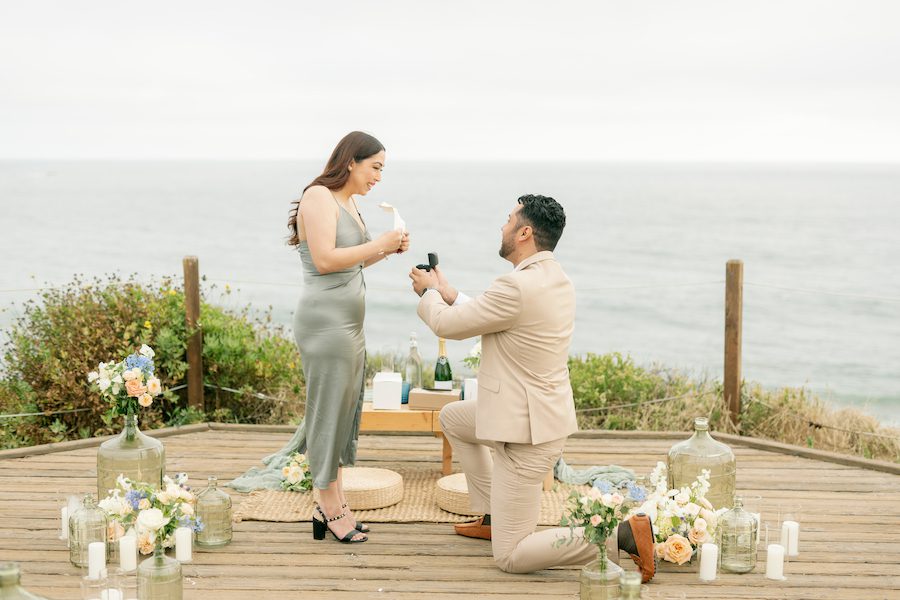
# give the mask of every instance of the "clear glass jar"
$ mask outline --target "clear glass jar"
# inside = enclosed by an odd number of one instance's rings
[[[723,571],[734,573],[746,573],[751,571],[755,568],[757,558],[758,522],[755,515],[744,510],[742,499],[737,496],[733,508],[722,515],[719,521],[720,566]]]
[[[121,474],[137,482],[143,482],[160,488],[165,470],[165,453],[163,444],[158,440],[142,433],[138,428],[136,414],[125,415],[124,429],[118,436],[106,441],[100,446],[97,456],[97,481],[99,498],[105,498],[115,486],[117,477]]]
[[[69,540],[70,562],[78,567],[87,567],[89,562],[88,548],[90,543],[97,542],[102,542],[106,545],[108,557],[108,520],[105,512],[99,507],[91,494],[86,494],[81,507],[69,517]]]
[[[583,567],[580,574],[580,600],[617,600],[621,598],[620,579],[624,571],[620,566],[608,559],[605,544],[599,546],[599,558]]]
[[[29,592],[20,585],[20,579],[21,577],[19,565],[14,562],[0,562],[0,600],[46,600],[44,597],[38,596]]]
[[[138,600],[182,600],[183,594],[183,580],[181,564],[176,560],[165,555],[162,546],[157,546],[152,556],[139,564],[137,571]]]
[[[621,600],[641,600],[642,588],[641,572],[629,571],[622,574],[620,580],[621,596]]]
[[[196,513],[202,524],[202,529],[196,535],[196,542],[198,546],[210,547],[223,546],[232,541],[232,500],[228,494],[217,488],[217,480],[216,476],[209,476],[208,481],[208,487],[197,495]]]
[[[710,436],[708,429],[708,418],[698,416],[694,421],[694,433],[692,437],[673,446],[668,453],[668,487],[672,489],[688,486],[695,481],[704,468],[710,471],[710,488],[705,498],[717,509],[733,506],[735,489],[736,461],[732,450],[726,445],[717,441]]]

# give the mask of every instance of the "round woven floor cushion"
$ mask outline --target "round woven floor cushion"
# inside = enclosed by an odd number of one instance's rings
[[[466,477],[464,473],[458,473],[440,478],[436,485],[436,497],[438,506],[445,511],[461,515],[480,515],[481,513],[472,510],[470,506]]]
[[[354,510],[362,510],[384,508],[398,503],[402,499],[404,490],[401,475],[388,469],[359,467],[348,467],[342,469],[344,494],[350,507]]]

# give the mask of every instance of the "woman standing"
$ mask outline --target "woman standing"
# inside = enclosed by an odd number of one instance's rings
[[[319,490],[320,502],[313,523],[314,538],[322,540],[328,528],[339,541],[364,543],[366,527],[354,520],[344,497],[341,476],[341,466],[355,461],[365,374],[365,341],[363,329],[365,310],[365,285],[362,269],[378,262],[391,254],[405,251],[409,245],[408,234],[394,229],[372,241],[353,195],[366,195],[381,179],[385,161],[385,149],[376,138],[361,132],[352,132],[339,141],[322,173],[307,186],[291,212],[288,226],[291,233],[290,244],[298,247],[303,267],[304,285],[294,318],[294,333],[301,356],[307,387],[305,426],[308,458],[314,486]]]
[[[288,225],[290,232],[289,244],[298,247],[303,267],[304,284],[294,320],[294,333],[301,355],[307,386],[306,417],[287,444],[277,452],[263,459],[264,468],[252,468],[226,485],[244,493],[258,489],[281,489],[282,470],[295,452],[306,453],[315,487],[319,489],[320,503],[313,524],[314,537],[321,540],[329,528],[338,539],[347,542],[365,542],[368,528],[354,520],[342,491],[341,465],[354,463],[362,405],[365,364],[365,343],[363,330],[365,285],[362,270],[391,254],[408,250],[409,236],[401,231],[390,231],[372,241],[358,210],[353,195],[365,195],[380,181],[386,153],[378,139],[361,132],[351,132],[338,143],[321,174],[308,185],[290,213]]]

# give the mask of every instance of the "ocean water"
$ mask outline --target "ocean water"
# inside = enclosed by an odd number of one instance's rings
[[[411,232],[411,251],[367,270],[367,344],[370,350],[405,352],[409,331],[416,331],[425,360],[434,360],[438,342],[415,315],[416,300],[406,274],[434,250],[453,285],[474,295],[512,266],[498,256],[501,226],[520,194],[537,193],[554,196],[567,209],[568,225],[556,253],[576,286],[578,306],[572,353],[622,351],[643,364],[659,363],[703,376],[722,377],[725,262],[733,257],[744,261],[743,371],[745,378],[771,386],[807,386],[835,404],[859,406],[893,424],[900,420],[900,165],[854,165],[603,164],[406,162],[389,160],[383,182],[359,202],[364,217],[375,235],[390,226],[390,216],[376,207],[383,200],[398,206]],[[271,310],[276,320],[289,326],[301,282],[299,258],[284,242],[289,204],[322,167],[319,162],[35,162],[0,162],[1,231],[0,328],[7,326],[37,287],[66,283],[74,274],[137,273],[140,277],[180,275],[183,256],[198,255],[210,300],[236,308],[247,304]],[[471,341],[450,341],[448,350],[455,370],[471,346]]]

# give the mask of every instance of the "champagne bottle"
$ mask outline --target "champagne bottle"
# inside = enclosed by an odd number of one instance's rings
[[[435,389],[444,390],[452,390],[452,371],[446,353],[446,344],[445,339],[439,337],[439,355],[435,366],[434,379],[434,385]]]
[[[411,332],[409,344],[409,354],[406,361],[405,368],[405,379],[409,389],[416,388],[421,388],[423,384],[423,364],[417,348],[417,337],[415,332]]]

